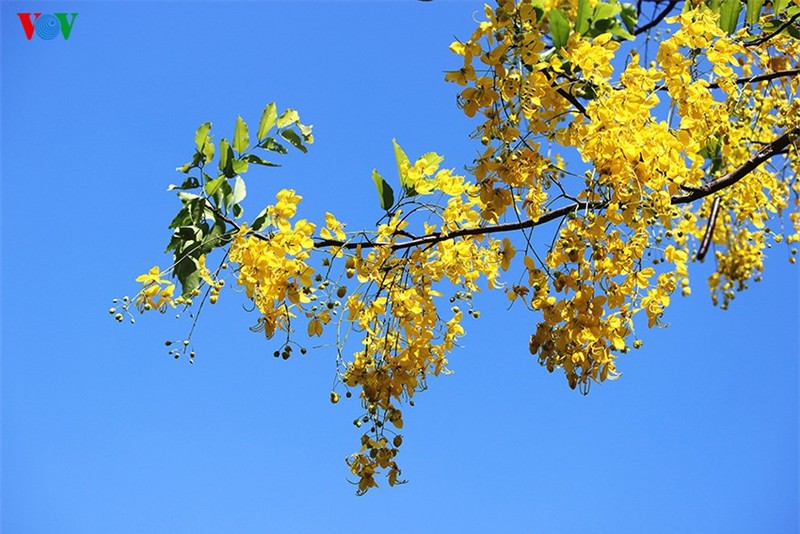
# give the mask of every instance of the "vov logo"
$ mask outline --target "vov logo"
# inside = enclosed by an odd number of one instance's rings
[[[39,39],[51,40],[55,38],[60,32],[65,41],[69,39],[75,20],[78,14],[76,13],[55,13],[51,14],[33,13],[17,13],[22,25],[25,35],[28,40],[32,40],[34,33]],[[67,18],[71,15],[71,19]]]

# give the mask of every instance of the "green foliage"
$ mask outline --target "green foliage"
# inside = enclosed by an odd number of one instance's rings
[[[740,0],[724,0],[720,6],[720,11],[719,25],[722,30],[729,34],[733,34],[735,32],[738,25],[738,21],[742,7]]]
[[[233,222],[244,215],[242,203],[247,193],[246,183],[242,175],[248,171],[250,164],[272,167],[279,166],[253,151],[287,154],[288,149],[269,134],[275,128],[275,134],[303,153],[307,152],[307,144],[313,143],[311,126],[300,123],[297,111],[288,108],[279,117],[275,103],[269,103],[262,113],[257,134],[258,143],[251,147],[248,125],[241,116],[236,119],[232,144],[225,137],[219,142],[217,175],[208,174],[206,170],[215,157],[215,148],[211,134],[212,122],[201,123],[195,134],[195,151],[190,162],[178,167],[178,171],[187,174],[198,168],[199,175],[186,177],[180,185],[170,185],[168,190],[176,190],[182,206],[169,225],[173,232],[166,251],[174,254],[173,276],[180,282],[182,296],[189,298],[198,287],[201,280],[200,257],[228,244],[239,225]],[[265,209],[254,220],[250,226],[257,230],[263,229],[267,220],[267,214]]]
[[[394,204],[394,193],[392,188],[376,170],[372,170],[372,178],[377,189],[381,208],[388,211]]]
[[[244,120],[238,115],[236,122],[233,144],[233,148],[240,154],[246,151],[249,145],[249,134],[247,126]]]
[[[566,13],[560,9],[551,9],[549,13],[549,22],[553,44],[556,49],[559,49],[565,46],[568,40],[570,33],[570,25]]]
[[[579,0],[573,30],[578,34],[589,37],[596,37],[607,32],[621,39],[629,40],[634,38],[633,33],[637,23],[637,10],[633,4],[623,3],[613,0],[596,4],[593,10],[590,6],[588,0]],[[564,46],[568,40],[570,24],[566,12],[560,9],[552,9],[550,13],[550,27],[554,45],[558,49]]]

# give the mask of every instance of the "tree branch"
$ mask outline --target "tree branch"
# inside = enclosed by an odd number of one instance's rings
[[[754,76],[739,78],[733,81],[735,84],[740,85],[785,77],[792,77],[800,74],[800,68],[795,69],[791,69],[762,74]],[[719,88],[719,82],[711,82],[708,86],[709,89],[715,89]],[[668,91],[668,87],[659,87],[658,91]]]
[[[775,30],[772,32],[766,35],[751,41],[748,41],[743,44],[746,46],[757,46],[769,40],[773,37],[781,32],[792,24],[796,20],[800,17],[800,12],[798,12]]]
[[[696,259],[699,261],[703,261],[708,251],[710,245],[717,219],[720,202],[720,197],[716,196],[714,199],[710,215],[708,221],[705,233],[702,239],[700,246],[696,255]]]
[[[688,194],[672,198],[672,204],[684,204],[702,198],[736,183],[760,165],[778,153],[787,148],[792,137],[800,135],[800,124],[787,131],[782,135],[763,147],[750,158],[737,168],[725,175],[700,187],[692,189]]]
[[[735,83],[741,85],[749,83],[752,83],[780,78],[786,76],[790,76],[792,77],[800,74],[800,68],[792,69],[772,72],[746,78],[740,78],[734,81]],[[719,86],[718,82],[709,83],[709,88],[718,88]]]
[[[537,220],[528,220],[497,224],[489,226],[464,228],[447,233],[438,232],[395,243],[370,241],[346,241],[331,239],[314,239],[315,249],[337,247],[349,250],[358,248],[367,249],[383,246],[389,246],[396,251],[424,245],[428,245],[460,237],[501,233],[533,228],[577,211],[605,209],[608,205],[607,200],[597,202],[576,202],[545,213]],[[675,196],[670,200],[673,205],[686,204],[705,197],[736,183],[763,163],[786,149],[791,141],[791,137],[800,136],[800,125],[797,125],[763,147],[744,163],[726,175],[697,188],[684,188],[689,191],[686,195]],[[230,218],[218,212],[210,203],[206,205],[239,232],[240,226]],[[251,235],[258,239],[269,241],[269,237],[254,231]]]

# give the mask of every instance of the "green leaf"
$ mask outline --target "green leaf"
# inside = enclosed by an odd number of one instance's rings
[[[226,168],[229,168],[231,164],[231,160],[233,159],[233,153],[229,144],[227,140],[224,137],[220,142],[219,146],[220,148],[220,155],[218,163],[218,167],[220,171],[224,173]]]
[[[230,145],[227,140],[223,138],[220,142],[220,156],[218,164],[220,170],[226,177],[231,178],[237,175],[241,171],[234,168],[234,163],[242,160],[235,160],[233,149]]]
[[[774,0],[773,3],[773,12],[775,15],[779,15],[789,3],[789,0]]]
[[[301,137],[294,131],[289,129],[280,131],[280,136],[287,140],[296,148],[300,150],[305,153],[307,152],[307,148],[304,146]]]
[[[559,49],[566,45],[570,32],[570,25],[565,12],[560,9],[551,9],[548,15],[552,40],[555,48]]]
[[[199,182],[197,178],[193,176],[189,176],[191,177],[186,178],[180,186],[172,184],[168,187],[168,191],[177,189],[186,190],[193,189],[199,187]]]
[[[724,0],[720,7],[719,27],[728,34],[735,33],[739,17],[742,7],[740,0]]]
[[[180,191],[177,194],[179,198],[184,204],[198,200],[202,200],[202,197],[196,194]]]
[[[214,225],[209,230],[203,241],[203,245],[202,250],[206,255],[224,243],[222,237],[225,233],[226,228],[225,221],[219,218],[214,218]]]
[[[746,13],[745,20],[748,25],[752,25],[757,23],[760,17],[760,13],[764,3],[764,0],[747,0],[746,5]]]
[[[226,176],[220,176],[219,178],[213,179],[206,183],[204,189],[207,195],[213,196],[222,185],[224,183],[226,183]]]
[[[305,125],[298,122],[297,125],[298,129],[299,129],[304,141],[309,144],[313,144],[314,140],[312,133],[312,125]]]
[[[638,19],[636,7],[633,4],[625,3],[621,5],[621,10],[620,17],[628,32],[633,33],[635,30]]]
[[[391,187],[375,169],[372,170],[372,178],[378,192],[381,208],[387,211],[394,205],[394,193]]]
[[[286,109],[277,119],[277,125],[279,129],[283,128],[299,121],[299,116],[297,111],[293,109]]]
[[[174,229],[187,224],[191,222],[191,218],[189,209],[187,207],[183,207],[176,215],[173,219],[169,226],[170,229]]]
[[[608,30],[609,33],[618,37],[628,40],[634,40],[634,35],[633,35],[619,25],[616,20],[612,20],[613,24],[611,26]]]
[[[258,232],[262,230],[266,227],[267,218],[268,214],[268,208],[264,208],[259,214],[253,222],[251,226],[252,230]]]
[[[240,218],[244,212],[244,210],[241,206],[240,204],[234,204],[233,206],[233,210],[234,218]]]
[[[199,152],[195,152],[192,161],[185,164],[175,169],[187,175],[193,168],[196,168],[202,163],[203,159],[203,155]]]
[[[781,33],[786,34],[790,36],[795,39],[800,39],[800,29],[796,26],[791,24],[785,28]]]
[[[244,159],[236,159],[232,160],[231,167],[235,177],[235,175],[246,173],[249,167],[249,164],[247,160],[243,158]]]
[[[195,139],[196,148],[198,152],[202,152],[203,146],[208,138],[208,134],[211,128],[211,122],[205,122],[198,128],[196,132]]]
[[[420,160],[424,161],[425,165],[424,174],[429,175],[436,171],[439,165],[445,158],[434,152],[429,152],[421,156]]]
[[[202,154],[204,158],[203,163],[205,164],[209,163],[213,160],[215,152],[215,147],[209,136],[206,141],[204,145],[202,150]]]
[[[261,142],[260,146],[265,149],[282,154],[287,154],[288,150],[284,146],[279,143],[272,137],[267,137]]]
[[[192,257],[187,255],[176,261],[175,268],[173,272],[175,277],[179,280],[181,287],[181,292],[182,296],[189,297],[194,290],[199,287],[201,279],[198,260]],[[176,253],[176,260],[178,255]]]
[[[271,101],[265,108],[262,114],[258,131],[258,139],[260,140],[264,138],[269,130],[275,125],[277,117],[277,109],[275,103]]]
[[[614,3],[599,3],[595,6],[592,19],[595,22],[602,20],[615,18],[622,10],[622,7],[616,2]]]
[[[233,148],[240,154],[248,148],[249,144],[249,134],[247,125],[241,116],[237,116],[233,142]]]
[[[246,188],[244,180],[239,176],[237,176],[234,181],[233,192],[232,204],[235,206],[239,204],[246,196]]]
[[[263,159],[258,156],[253,154],[250,154],[241,159],[246,162],[266,166],[275,167],[279,167],[279,165]]]
[[[588,31],[591,25],[590,16],[590,8],[588,0],[579,0],[575,24],[575,31],[583,36]]]
[[[226,179],[220,186],[217,190],[214,197],[217,202],[217,206],[221,206],[226,210],[230,208],[232,204],[233,194],[233,189],[228,181]]]
[[[408,196],[413,196],[416,194],[413,186],[408,177],[408,172],[411,166],[409,159],[394,138],[392,141],[395,155],[399,178],[399,180],[405,191]]]

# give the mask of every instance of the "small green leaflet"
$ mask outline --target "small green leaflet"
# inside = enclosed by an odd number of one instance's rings
[[[305,125],[298,122],[297,125],[305,142],[312,145],[314,139],[312,133],[312,125]]]
[[[729,34],[735,33],[739,17],[742,7],[740,0],[724,0],[720,7],[720,16],[718,24],[722,30]]]
[[[560,9],[551,9],[548,16],[549,18],[550,29],[554,47],[558,50],[567,44],[570,32],[570,24],[564,11]]]
[[[249,146],[249,134],[247,126],[241,116],[237,116],[233,142],[233,148],[240,154],[244,152]]]
[[[279,129],[283,128],[299,121],[299,116],[297,111],[293,109],[286,109],[277,120],[277,125]]]
[[[262,113],[257,136],[259,141],[264,138],[269,130],[275,125],[277,118],[277,109],[275,103],[273,102],[267,105]]]
[[[374,168],[371,175],[377,189],[380,200],[380,204],[381,208],[387,211],[394,205],[394,193],[391,187]]]
[[[205,122],[198,128],[196,132],[195,139],[196,148],[198,152],[202,152],[203,146],[208,138],[208,134],[211,128],[211,122]]]
[[[240,176],[236,176],[234,181],[232,202],[231,202],[234,206],[239,204],[246,196],[246,189],[244,180]]]
[[[591,12],[588,0],[579,0],[578,4],[575,27],[575,31],[583,36],[588,31],[591,25],[591,22],[589,17]]]
[[[241,159],[243,161],[255,164],[274,167],[278,167],[279,165],[266,160],[254,154],[250,154]]]
[[[273,138],[271,137],[266,137],[260,144],[261,148],[282,154],[287,154],[287,149]]]
[[[628,3],[623,3],[621,11],[620,16],[628,32],[632,34],[635,30],[638,18],[636,7],[632,4]]]
[[[268,215],[268,209],[264,208],[255,219],[252,224],[251,227],[253,231],[258,232],[264,229],[266,226]]]
[[[221,176],[211,180],[206,183],[204,189],[207,195],[213,196],[219,188],[226,180],[225,176]]]
[[[761,9],[764,3],[764,0],[747,0],[746,5],[746,15],[745,20],[748,25],[752,25],[757,23],[760,17]]]
[[[170,185],[167,190],[170,191],[177,189],[187,190],[192,189],[199,187],[199,182],[197,178],[193,176],[189,176],[191,177],[186,178],[180,186],[173,184]]]
[[[286,140],[296,148],[300,150],[304,153],[307,153],[307,148],[302,144],[302,140],[300,136],[293,130],[287,130],[289,129],[280,131],[280,136]]]
[[[246,163],[240,160],[235,160],[232,147],[224,137],[220,142],[220,156],[218,164],[220,171],[227,177],[234,177],[240,172],[242,172],[242,164]]]
[[[622,7],[617,3],[598,3],[594,9],[592,20],[597,21],[607,19],[613,19],[618,14],[622,11]]]
[[[403,150],[396,141],[394,138],[392,141],[394,149],[400,183],[403,187],[407,196],[415,196],[416,192],[412,183],[410,183],[408,176],[408,172],[411,166],[409,159]]]

